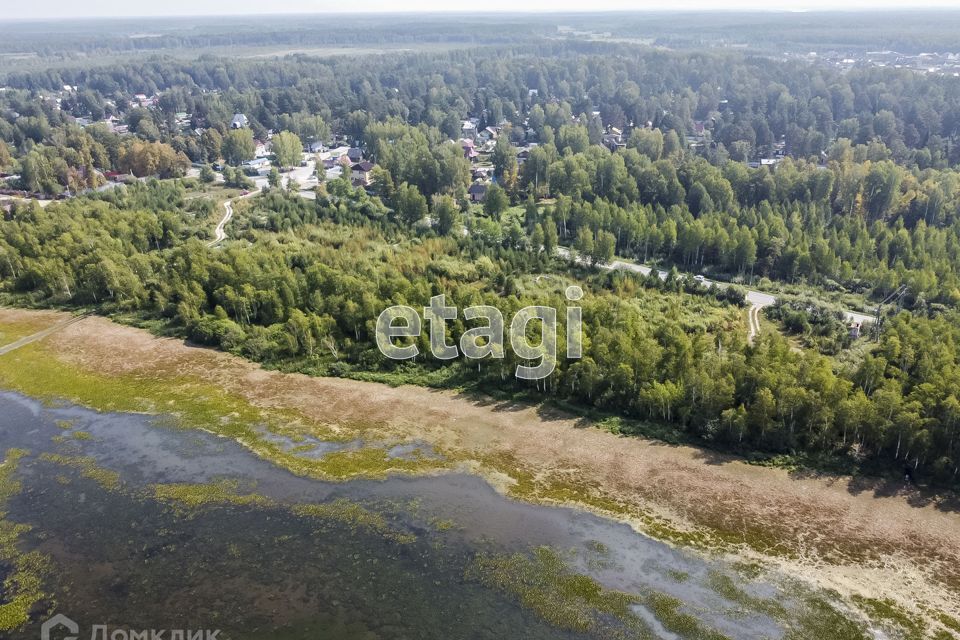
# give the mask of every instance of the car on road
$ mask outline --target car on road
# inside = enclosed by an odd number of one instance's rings
[[[694,278],[694,280],[701,283],[705,281],[705,277],[702,275],[696,275]]]

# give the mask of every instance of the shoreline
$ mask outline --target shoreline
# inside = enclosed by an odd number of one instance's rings
[[[500,492],[519,500],[580,508],[627,523],[644,535],[675,545],[775,567],[819,587],[835,589],[844,596],[894,601],[900,609],[931,620],[941,613],[960,618],[960,515],[935,502],[913,506],[910,494],[878,495],[885,482],[822,474],[805,478],[781,469],[756,466],[705,449],[613,435],[575,417],[453,392],[268,371],[243,359],[113,323],[105,318],[90,317],[65,327],[22,350],[0,357],[0,384],[36,397],[63,397],[96,409],[109,410],[82,388],[67,389],[57,372],[77,372],[103,380],[150,385],[144,396],[123,400],[139,403],[145,413],[165,413],[192,402],[221,403],[227,410],[209,431],[235,439],[255,453],[297,473],[376,477],[395,472],[419,474],[462,469],[482,476]],[[281,456],[236,425],[260,412],[278,417],[285,435],[329,439],[362,439],[375,447],[417,441],[427,443],[445,456],[448,463],[392,464],[372,452],[322,468]],[[0,327],[51,324],[68,316],[59,312],[0,309]],[[184,394],[166,407],[155,401],[171,391]],[[41,355],[46,366],[21,366]]]

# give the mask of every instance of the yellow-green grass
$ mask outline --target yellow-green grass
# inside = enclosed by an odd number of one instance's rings
[[[153,375],[113,375],[85,370],[62,360],[42,342],[37,342],[0,357],[0,386],[46,401],[65,400],[100,411],[143,413],[170,416],[175,425],[185,428],[198,428],[238,440],[257,454],[298,474],[325,479],[339,480],[362,476],[381,478],[392,472],[419,473],[433,472],[447,468],[450,463],[434,457],[390,458],[384,446],[366,446],[361,449],[331,454],[319,459],[308,459],[265,439],[263,428],[275,431],[289,431],[292,425],[305,425],[311,434],[329,440],[353,440],[364,430],[359,426],[334,432],[328,426],[313,422],[297,411],[259,408],[237,393],[227,390],[197,376],[159,371]]]

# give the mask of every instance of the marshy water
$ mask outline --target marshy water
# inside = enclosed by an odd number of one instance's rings
[[[49,609],[67,615],[82,625],[86,638],[94,624],[133,629],[221,629],[220,638],[440,639],[529,638],[783,638],[796,629],[792,613],[806,606],[788,579],[750,571],[646,538],[625,525],[574,509],[530,505],[501,496],[479,477],[461,474],[330,483],[296,476],[254,455],[238,443],[199,431],[174,429],[164,419],[135,415],[98,413],[70,405],[46,406],[17,394],[0,392],[0,453],[16,447],[28,451],[16,470],[23,488],[8,501],[5,519],[31,527],[20,536],[20,552],[39,551],[51,560],[43,588],[48,597],[34,610],[34,621],[13,637],[34,638]],[[256,500],[163,500],[155,485],[205,485],[230,495],[257,496]],[[320,441],[297,444],[305,457],[318,457],[337,448]],[[597,597],[596,585],[637,598]],[[422,445],[415,443],[393,449],[391,455],[408,456]],[[204,496],[202,488],[184,495]]]

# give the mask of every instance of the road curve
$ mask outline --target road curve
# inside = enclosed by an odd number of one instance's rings
[[[224,202],[225,214],[215,229],[215,238],[206,245],[209,247],[213,247],[226,239],[225,227],[233,217],[233,212],[232,201],[228,200]]]
[[[230,221],[234,215],[233,206],[234,201],[252,197],[260,193],[261,188],[259,188],[233,199],[224,201],[225,214],[218,224],[214,231],[215,238],[207,244],[207,247],[214,247],[226,239],[225,227]]]
[[[746,300],[751,306],[749,334],[751,342],[760,330],[760,313],[764,307],[771,306],[777,302],[777,298],[773,294],[747,289],[746,294]],[[639,273],[645,276],[649,275],[654,269],[645,265],[614,260],[610,263],[599,264],[598,267],[608,270],[624,270]],[[874,316],[858,312],[845,310],[844,314],[848,321],[861,323],[874,321]],[[703,286],[723,288],[730,286],[730,283],[701,279]],[[558,247],[557,251],[560,256],[570,258],[572,254],[567,247]],[[669,276],[667,271],[658,270],[657,274],[663,281]],[[578,262],[585,263],[586,261],[578,258]]]

